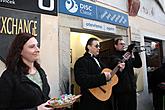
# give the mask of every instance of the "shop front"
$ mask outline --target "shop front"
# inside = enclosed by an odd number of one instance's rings
[[[6,56],[8,52],[8,49],[11,43],[15,36],[19,33],[24,33],[22,32],[33,34],[37,39],[39,43],[40,49],[40,58],[39,62],[46,72],[51,88],[50,96],[53,97],[59,95],[59,88],[58,84],[59,80],[58,74],[59,75],[58,69],[59,71],[58,58],[58,28],[57,7],[57,0],[38,0],[34,1],[30,0],[29,1],[15,0],[1,0],[0,3],[0,75],[5,69],[5,62]]]
[[[138,75],[139,77],[139,81],[138,90],[140,91],[147,87],[147,92],[151,92],[151,88],[152,82],[150,77],[151,77],[152,70],[153,71],[160,67],[163,61],[165,54],[165,47],[164,49],[165,41],[165,34],[164,30],[165,26],[165,20],[163,16],[165,16],[156,1],[150,1],[152,2],[145,1],[141,1],[140,10],[139,8],[138,16],[134,17],[129,16],[130,26],[129,32],[131,33],[130,39],[131,37],[131,41],[135,41],[140,43],[140,46],[143,46],[145,51],[141,52],[141,57],[143,61],[143,66]]]
[[[129,39],[127,31],[128,27],[128,15],[117,11],[99,6],[98,5],[79,0],[70,0],[74,2],[69,2],[68,0],[64,0],[59,2],[60,6],[59,11],[59,48],[60,48],[59,52],[60,56],[59,55],[60,73],[60,84],[61,92],[64,93],[68,93],[79,94],[79,88],[75,82],[73,72],[74,74],[73,68],[74,70],[74,64],[77,59],[84,54],[85,50],[85,46],[86,42],[90,37],[94,37],[99,39],[101,43],[102,48],[101,46],[100,52],[103,55],[112,51],[113,45],[113,40],[116,38],[123,38],[128,44],[129,40]]]

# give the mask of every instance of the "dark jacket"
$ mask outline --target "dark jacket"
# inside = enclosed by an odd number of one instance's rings
[[[165,84],[165,64],[164,62],[161,66],[161,67],[158,68],[152,72],[151,76],[151,80],[152,84],[151,83],[152,87],[152,91],[154,92],[158,92],[164,94],[165,94],[165,85],[163,86],[164,85],[160,83],[164,82]]]
[[[140,57],[138,53],[134,53],[135,58],[133,58],[135,59],[131,58],[126,61],[125,62],[125,68],[122,72],[118,72],[116,73],[119,79],[118,83],[113,87],[113,93],[121,93],[119,94],[134,92],[132,91],[136,91],[136,80],[134,75],[134,71],[133,68],[140,68],[142,66],[142,62]],[[116,50],[114,54],[110,56],[110,62],[111,60],[110,65],[109,63],[111,69],[112,69],[117,65],[119,61],[121,61],[122,58],[123,60],[123,56],[125,52],[117,51]]]
[[[163,110],[163,103],[164,105],[163,100],[163,96],[165,96],[165,83],[164,85],[165,81],[165,64],[164,62],[161,66],[149,74],[151,74],[151,86],[153,99],[153,103],[155,110]]]
[[[41,90],[39,86],[27,78],[25,74],[19,71],[16,73],[11,72],[13,71],[5,70],[0,78],[0,110],[37,110],[37,106],[45,102],[49,99],[48,95],[50,90],[50,88],[48,84],[45,72],[44,73],[43,69],[40,68],[36,70],[38,70],[41,77],[43,90]]]
[[[98,87],[106,84],[106,78],[104,74],[101,74],[102,69],[103,67],[103,63],[102,65],[100,61],[101,68],[99,67],[95,61],[91,56],[89,53],[85,53],[83,57],[79,58],[76,62],[74,68],[75,80],[80,87],[82,96],[81,95],[80,102],[80,109],[83,110],[110,110],[109,107],[110,105],[108,101],[102,102],[104,101],[101,101],[96,98],[90,93],[88,89],[91,88]],[[99,59],[98,60],[99,62]]]

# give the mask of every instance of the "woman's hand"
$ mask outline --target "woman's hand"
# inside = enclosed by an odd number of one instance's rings
[[[37,110],[55,110],[53,108],[47,107],[45,106],[48,105],[48,100],[47,102],[42,104],[37,107]]]

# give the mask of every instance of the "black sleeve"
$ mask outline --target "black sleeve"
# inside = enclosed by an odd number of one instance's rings
[[[120,63],[121,59],[115,55],[111,55],[110,57],[109,55],[108,62],[108,66],[110,69],[114,69],[118,64],[119,61]]]
[[[134,57],[133,62],[133,67],[138,68],[142,67],[142,62],[140,56],[138,52],[134,52],[135,59]]]
[[[9,106],[10,108],[10,104],[12,96],[14,85],[12,81],[13,80],[9,73],[8,74],[5,70],[5,72],[3,72],[0,78],[0,110],[4,110],[8,108]]]
[[[20,110],[38,110],[37,107],[34,107],[34,108],[22,109]]]
[[[104,74],[99,74],[101,73],[95,74],[90,74],[87,68],[89,68],[87,63],[83,60],[80,60],[76,61],[76,62],[74,66],[74,70],[75,78],[76,83],[83,88],[88,88],[86,89],[102,86],[100,85],[105,85],[106,83],[106,78]]]

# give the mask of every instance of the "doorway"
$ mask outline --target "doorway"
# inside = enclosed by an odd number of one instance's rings
[[[92,37],[99,39],[101,47],[100,52],[100,57],[104,58],[105,59],[107,55],[110,55],[111,51],[113,51],[113,37],[110,37],[110,33],[108,36],[102,36],[104,35],[103,33],[101,37],[100,35],[102,34],[98,33],[100,34],[95,33],[95,34],[90,33],[89,35],[89,33],[85,33],[79,32],[75,31],[77,32],[71,32],[70,35],[70,70],[71,76],[70,74],[71,78],[71,93],[76,95],[80,94],[80,89],[78,85],[76,83],[74,77],[74,65],[76,61],[79,57],[83,56],[83,55],[85,52],[85,46],[88,39]],[[73,106],[73,110],[77,110],[78,109],[79,101],[77,101]],[[107,60],[105,60],[103,60],[105,61]]]
[[[161,66],[163,57],[162,41],[157,39],[153,39],[145,37],[144,39],[146,48],[145,55],[146,53],[146,60],[147,72],[148,88],[149,93],[152,92],[152,80],[151,78],[154,71]]]

